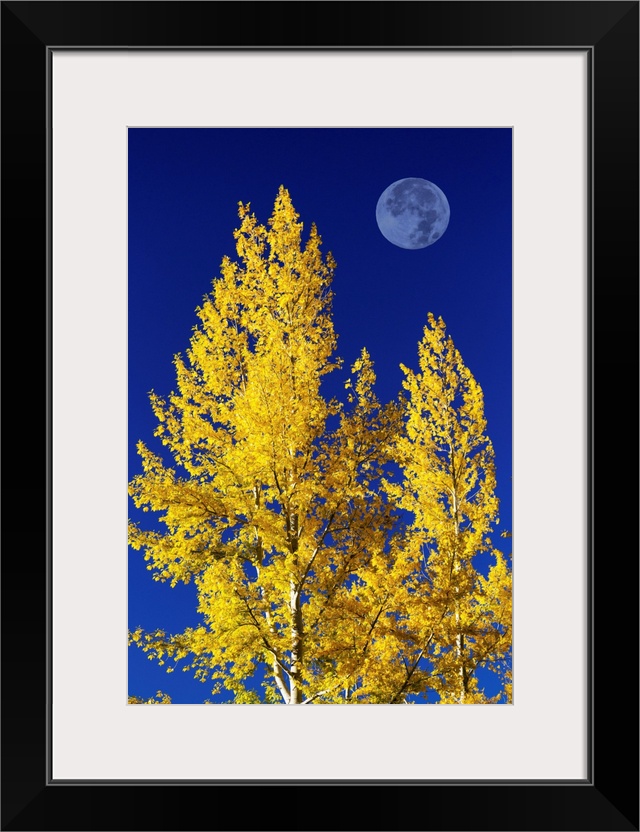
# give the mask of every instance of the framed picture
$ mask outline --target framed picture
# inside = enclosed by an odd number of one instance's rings
[[[46,521],[37,546],[5,560],[3,829],[193,829],[211,825],[211,807],[241,795],[240,807],[223,826],[241,829],[638,829],[637,669],[628,634],[637,626],[637,539],[630,532],[627,483],[631,355],[628,333],[637,331],[638,3],[460,3],[3,3],[4,271],[43,289],[18,302],[30,309],[37,294],[45,323],[47,444],[35,449],[46,464]],[[407,131],[448,130],[473,138],[458,153],[481,156],[483,130],[509,133],[513,191],[513,359],[514,699],[502,704],[310,709],[203,707],[194,701],[169,708],[134,708],[127,704],[127,625],[126,482],[128,348],[132,348],[129,301],[162,327],[161,281],[150,280],[138,299],[131,284],[133,234],[132,171],[155,182],[168,173],[184,182],[194,141],[224,131],[246,144],[248,182],[265,175],[251,144],[283,141],[276,131],[318,131],[338,137],[312,146],[318,168],[330,142],[347,149],[344,131]],[[168,236],[160,232],[163,199],[155,199],[144,244],[160,270]],[[198,223],[204,214],[184,203],[185,244],[208,233]],[[21,410],[16,435],[43,436],[40,409],[36,428]],[[498,321],[486,311],[488,365]],[[25,219],[40,232],[40,246],[22,240]],[[323,808],[341,804],[339,819],[310,809],[321,795]],[[34,509],[19,500],[21,524],[30,531]],[[11,493],[33,490],[31,466],[26,464],[23,485]],[[166,787],[170,799],[150,800],[150,789]],[[241,163],[227,150],[229,180]],[[220,264],[216,248],[209,264],[212,278]],[[169,134],[193,141],[172,148]],[[207,152],[226,146],[214,137]]]
[[[377,713],[389,703],[508,704],[511,695],[512,203],[512,128],[292,127],[128,127],[128,408],[130,511],[128,696],[134,704],[370,704]],[[204,313],[196,344],[187,375],[205,395],[191,440],[196,468],[184,471],[178,446],[149,421],[164,407],[147,392],[174,385],[174,354]],[[180,481],[166,511],[186,512],[172,532],[154,517],[165,448]],[[219,314],[234,297],[244,308],[228,327]],[[437,378],[441,390],[427,408],[419,403]],[[421,454],[430,446],[434,471],[425,479]],[[453,465],[447,425],[458,425]],[[222,409],[208,419],[214,389]],[[212,251],[223,271],[211,281]],[[204,514],[189,507],[200,492]],[[232,281],[225,253],[239,266]],[[412,413],[417,433],[402,430]],[[451,338],[443,365],[438,350]],[[215,458],[201,454],[215,442]]]

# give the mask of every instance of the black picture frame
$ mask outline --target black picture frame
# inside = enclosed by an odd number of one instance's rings
[[[629,483],[637,483],[638,183],[638,2],[509,2],[83,2],[55,2],[2,2],[2,261],[7,310],[11,317],[5,361],[7,434],[20,450],[10,459],[5,487],[7,540],[2,559],[3,626],[2,631],[2,830],[200,830],[215,828],[254,830],[638,830],[638,571],[637,494]],[[591,260],[589,264],[589,496],[590,691],[589,771],[586,781],[371,782],[365,781],[164,782],[57,782],[50,779],[51,637],[51,239],[49,147],[50,115],[49,65],[52,48],[277,48],[412,48],[585,49],[589,53],[591,90],[590,181]]]

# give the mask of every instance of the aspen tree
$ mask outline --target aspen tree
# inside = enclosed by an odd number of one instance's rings
[[[320,388],[323,376],[340,366],[331,316],[333,257],[321,254],[321,240],[314,225],[303,244],[302,225],[285,188],[280,188],[268,226],[260,225],[248,205],[239,204],[240,226],[235,233],[238,262],[225,257],[211,294],[204,299],[186,358],[176,355],[177,390],[166,399],[152,393],[151,403],[159,422],[156,434],[173,458],[176,467],[167,467],[161,457],[139,442],[142,472],[131,479],[130,492],[136,507],[159,513],[165,531],[146,531],[131,523],[131,547],[143,550],[157,581],[196,582],[202,625],[168,637],[161,629],[151,633],[133,632],[130,639],[161,663],[187,658],[197,677],[211,680],[231,691],[236,702],[262,701],[245,683],[260,670],[268,676],[266,700],[297,704],[328,699],[348,687],[359,662],[343,645],[349,630],[349,583],[382,547],[391,522],[389,505],[379,485],[384,457],[380,452],[390,440],[398,409],[392,405],[382,408],[373,395],[374,372],[366,350],[354,366],[354,407],[346,414],[336,400],[327,401]],[[330,416],[338,425],[328,430]]]
[[[484,667],[498,674],[503,689],[497,698],[503,700],[510,695],[511,607],[511,568],[505,556],[492,546],[490,534],[498,519],[498,502],[495,494],[496,478],[493,446],[486,434],[483,392],[450,339],[443,320],[430,314],[418,349],[419,373],[404,367],[406,399],[405,429],[396,444],[396,457],[402,469],[402,483],[388,487],[400,507],[409,512],[412,517],[401,546],[406,582],[411,590],[407,618],[420,661],[408,664],[406,689],[430,688],[438,693],[441,702],[471,703],[488,701],[478,685],[477,669]],[[485,579],[473,563],[477,555],[490,551],[494,560]]]

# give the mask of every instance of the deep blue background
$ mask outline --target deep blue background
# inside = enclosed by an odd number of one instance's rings
[[[494,541],[503,551],[509,545],[497,533],[511,528],[512,364],[512,140],[511,129],[330,129],[135,129],[129,129],[129,477],[141,470],[134,444],[141,438],[156,454],[163,448],[153,435],[156,422],[147,399],[150,389],[164,396],[175,387],[173,355],[186,350],[196,321],[195,308],[210,289],[224,254],[235,257],[233,230],[238,226],[237,201],[249,202],[259,221],[267,223],[279,185],[286,186],[307,232],[314,221],[323,240],[323,250],[332,252],[337,262],[334,284],[334,323],[344,367],[327,378],[327,394],[343,394],[343,383],[364,345],[375,363],[378,395],[384,402],[396,396],[401,387],[400,362],[417,370],[417,348],[428,312],[442,316],[458,350],[484,391],[487,432],[495,446],[501,521]],[[410,251],[393,246],[378,232],[374,208],[384,188],[404,177],[420,177],[435,182],[445,193],[451,207],[450,225],[441,239],[426,249]],[[177,632],[198,624],[194,585],[171,587],[153,581],[140,552],[129,552],[129,626]],[[161,688],[177,703],[198,703],[209,697],[210,688],[179,671],[169,675],[136,648],[129,648],[129,693],[148,698]],[[150,515],[144,514],[143,526],[149,527]],[[141,519],[131,504],[131,518]]]

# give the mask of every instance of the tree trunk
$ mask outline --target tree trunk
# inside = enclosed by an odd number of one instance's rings
[[[456,643],[457,651],[461,664],[459,672],[460,676],[460,682],[461,690],[459,700],[461,704],[465,703],[468,686],[468,677],[464,657],[465,643],[464,636],[461,632],[456,639]],[[456,614],[458,619],[459,620],[458,614]]]
[[[291,665],[289,674],[290,678],[290,691],[289,704],[301,704],[303,700],[301,686],[300,674],[302,663],[302,619],[300,603],[300,595],[294,580],[292,578],[290,585],[291,634]]]

